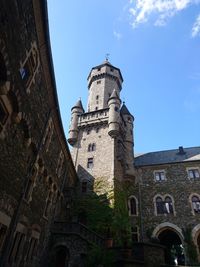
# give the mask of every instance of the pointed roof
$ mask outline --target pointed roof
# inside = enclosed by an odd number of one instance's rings
[[[76,104],[72,107],[72,109],[75,108],[79,108],[83,110],[84,111],[81,99],[79,99]]]
[[[132,115],[129,111],[125,104],[124,102],[121,108],[121,114],[124,115],[131,115],[132,117]]]
[[[116,89],[114,89],[109,99],[114,98],[118,98],[119,100],[119,97],[117,93]]]

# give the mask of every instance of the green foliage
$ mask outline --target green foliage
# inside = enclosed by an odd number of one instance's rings
[[[194,243],[192,239],[191,228],[187,227],[189,228],[183,229],[183,230],[185,241],[187,244],[186,248],[187,254],[189,258],[190,262],[190,264],[194,264],[198,263],[198,258],[196,248]]]
[[[127,207],[127,201],[129,194],[129,187],[125,184],[118,181],[115,181],[115,204],[114,211],[113,224],[113,228],[114,238],[118,246],[125,246],[130,245],[131,239],[131,227],[130,220]]]
[[[131,188],[130,184],[124,183],[118,181],[114,181],[114,190],[110,183],[104,178],[96,178],[94,182],[93,189],[94,191],[88,194],[78,197],[75,204],[75,214],[78,216],[83,211],[87,216],[87,226],[91,229],[104,236],[106,235],[108,238],[108,231],[111,235],[113,237],[116,244],[122,246],[126,246],[130,244],[131,240],[131,229],[130,220],[127,207],[127,200],[130,193]]]
[[[95,267],[101,266],[106,267],[110,267],[114,266],[114,260],[115,256],[113,251],[112,250],[104,249],[100,248],[96,246],[93,246],[89,251],[87,256],[86,265],[88,267],[92,267],[97,266]]]
[[[107,186],[108,188],[108,183],[106,183],[105,179],[101,178],[95,180],[94,189],[95,192],[92,192],[88,194],[83,195],[76,199],[75,203],[75,207],[74,211],[77,216],[82,212],[86,214],[87,220],[87,226],[91,229],[102,235],[105,235],[110,227],[111,227],[113,215],[113,209],[109,206],[110,198],[109,190],[107,193],[106,190]]]

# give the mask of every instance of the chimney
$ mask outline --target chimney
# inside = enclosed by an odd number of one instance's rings
[[[180,155],[184,155],[186,152],[184,150],[183,146],[179,146],[179,150],[178,154]]]

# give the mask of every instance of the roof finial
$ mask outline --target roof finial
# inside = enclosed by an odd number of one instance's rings
[[[108,61],[110,54],[108,53],[106,53],[106,61]]]

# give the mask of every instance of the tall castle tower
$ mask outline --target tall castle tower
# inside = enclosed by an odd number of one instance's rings
[[[71,125],[70,125],[68,142],[73,146],[72,153],[73,160],[82,184],[82,191],[87,191],[89,184],[93,182],[95,178],[104,178],[109,182],[112,187],[114,178],[120,180],[126,179],[134,176],[133,158],[133,124],[134,118],[130,113],[124,103],[121,107],[120,93],[122,86],[123,78],[119,69],[113,66],[106,60],[103,64],[93,67],[88,76],[88,102],[87,113],[84,110],[80,99],[71,111]]]

